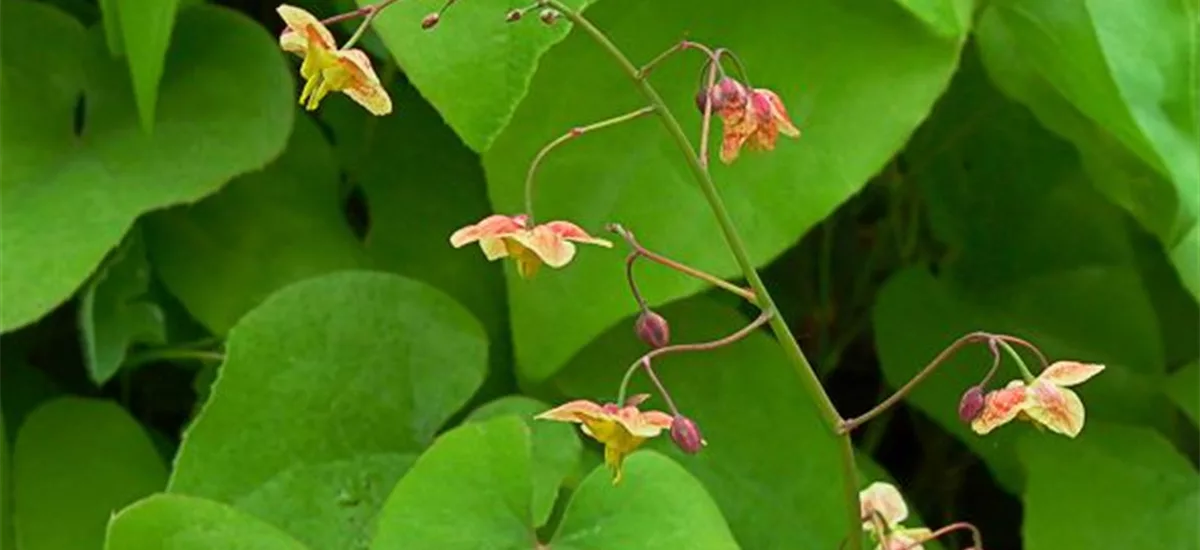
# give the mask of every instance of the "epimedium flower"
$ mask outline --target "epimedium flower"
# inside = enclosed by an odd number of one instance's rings
[[[673,416],[659,411],[640,411],[637,406],[646,397],[638,396],[636,400],[630,399],[623,407],[612,403],[600,404],[586,400],[575,400],[540,414],[535,418],[565,422],[579,423],[584,434],[604,444],[605,448],[605,464],[612,470],[614,486],[621,481],[623,460],[646,440],[657,436],[672,426]]]
[[[342,92],[373,114],[379,116],[389,114],[393,108],[390,98],[380,82],[366,54],[356,49],[339,49],[330,31],[312,14],[300,8],[284,4],[277,7],[277,12],[284,21],[287,27],[280,36],[280,47],[303,58],[300,73],[306,82],[298,102],[310,111],[317,109],[322,99],[332,92]]]
[[[860,516],[863,520],[862,529],[870,535],[877,544],[876,550],[923,550],[922,543],[932,538],[932,531],[926,528],[907,528],[901,524],[908,518],[909,510],[898,489],[893,485],[883,482],[874,482],[860,493]]]
[[[1085,422],[1085,411],[1082,401],[1075,392],[1066,388],[1082,383],[1104,370],[1104,365],[1083,363],[1071,361],[1059,361],[1047,367],[1028,385],[1022,380],[1014,380],[1002,389],[990,392],[985,396],[983,408],[970,424],[976,433],[983,435],[1017,418],[1030,421],[1072,438],[1079,434]]]
[[[458,248],[474,242],[478,242],[486,258],[492,260],[508,257],[515,261],[519,275],[526,279],[533,277],[543,263],[553,268],[560,268],[566,265],[574,258],[576,251],[575,243],[592,244],[608,248],[612,247],[612,243],[606,240],[593,237],[575,224],[564,221],[555,221],[529,226],[529,216],[521,214],[516,216],[492,215],[475,224],[464,227],[454,232],[450,238],[451,245]]]
[[[729,164],[735,161],[744,145],[752,150],[770,151],[774,149],[779,133],[794,138],[800,136],[800,131],[792,122],[780,98],[771,90],[760,88],[750,89],[730,77],[724,77],[709,90],[709,99],[712,103],[714,111],[722,120],[724,129],[720,157],[723,163]]]

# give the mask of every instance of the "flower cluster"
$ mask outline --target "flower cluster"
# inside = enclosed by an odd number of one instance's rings
[[[908,528],[902,525],[909,515],[908,507],[898,489],[893,485],[882,482],[874,482],[859,494],[863,530],[870,535],[877,545],[876,550],[924,550],[922,543],[932,539],[932,531],[926,528]]]
[[[724,77],[698,99],[698,106],[703,113],[705,107],[702,101],[707,100],[721,119],[724,127],[720,158],[726,165],[735,161],[744,145],[751,150],[772,151],[780,134],[795,138],[800,136],[800,130],[794,126],[779,96],[770,90],[759,88],[750,88],[729,77]]]
[[[331,33],[319,19],[303,9],[285,4],[278,7],[277,12],[287,25],[279,39],[281,48],[304,58],[299,72],[306,82],[298,102],[310,111],[317,109],[322,99],[332,92],[342,92],[361,105],[374,115],[386,115],[392,111],[391,100],[374,71],[368,56],[359,49],[339,49]]]
[[[611,403],[601,405],[587,400],[572,401],[540,414],[535,418],[555,421],[579,423],[584,434],[604,444],[605,463],[612,472],[614,485],[623,479],[623,460],[648,439],[658,436],[662,431],[672,429],[673,416],[659,411],[640,411],[637,406],[644,396],[640,395],[621,406]]]
[[[1085,417],[1084,405],[1078,395],[1067,387],[1081,384],[1104,370],[1104,365],[1082,363],[1071,361],[1059,361],[1047,367],[1030,383],[1020,380],[1011,381],[1006,387],[990,392],[983,396],[983,406],[968,419],[975,433],[983,435],[1015,419],[1030,421],[1071,438],[1077,436],[1083,428]]]

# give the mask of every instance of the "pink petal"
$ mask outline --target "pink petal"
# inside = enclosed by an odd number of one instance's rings
[[[799,137],[800,131],[795,127],[790,118],[787,111],[778,95],[771,91],[766,89],[755,89],[755,94],[764,98],[769,106],[771,117],[775,122],[780,132],[790,137]]]
[[[530,230],[524,231],[514,234],[512,238],[533,252],[545,263],[554,268],[559,268],[564,266],[572,260],[575,254],[575,246],[544,225],[539,225]]]
[[[499,238],[509,236],[523,229],[524,215],[514,217],[499,215],[492,215],[475,224],[464,227],[454,232],[450,238],[450,244],[456,249],[484,238]]]
[[[1025,411],[1033,420],[1058,433],[1074,438],[1082,429],[1085,419],[1085,412],[1083,403],[1074,391],[1039,381],[1030,386],[1029,405]]]
[[[602,246],[608,248],[612,248],[612,243],[604,239],[593,237],[580,227],[570,222],[564,221],[554,221],[544,224],[549,230],[557,234],[564,239],[577,242]]]
[[[986,434],[998,427],[1012,421],[1024,409],[1026,402],[1026,388],[1022,381],[1013,381],[1006,388],[990,392],[986,395],[983,409],[971,424],[972,430],[981,435]]]
[[[602,418],[612,416],[606,412],[602,406],[594,402],[587,400],[574,400],[542,413],[534,418],[567,422],[581,422],[581,416],[597,418]]]
[[[1089,364],[1071,361],[1059,361],[1052,364],[1042,371],[1037,378],[1040,381],[1059,386],[1071,386],[1079,384],[1102,372],[1106,366],[1098,364]]]
[[[276,10],[289,29],[298,33],[309,41],[317,41],[315,45],[324,49],[332,50],[336,48],[336,41],[328,29],[313,15],[304,9],[282,3]],[[283,46],[283,36],[281,36],[281,46]]]
[[[629,433],[637,437],[648,438],[657,436],[664,430],[669,429],[673,420],[673,416],[657,411],[640,412],[636,407],[623,407],[617,413],[615,417],[617,421],[621,423]]]

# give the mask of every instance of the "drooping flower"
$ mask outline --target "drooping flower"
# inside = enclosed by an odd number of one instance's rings
[[[908,508],[897,488],[889,483],[875,482],[860,492],[860,516],[863,520],[862,529],[872,536],[877,545],[875,550],[923,550],[922,543],[932,538],[932,532],[926,528],[907,528],[901,524],[908,516]]]
[[[972,429],[977,433],[983,435],[1017,418],[1034,422],[1056,432],[1073,438],[1081,431],[1085,420],[1085,409],[1079,396],[1067,387],[1080,384],[1104,370],[1104,365],[1065,361],[1059,361],[1044,369],[1033,382],[1027,385],[1021,380],[1013,380],[1005,388],[988,393],[985,397],[983,409],[971,423]]]
[[[377,77],[366,54],[356,49],[339,49],[330,31],[312,14],[300,8],[284,4],[277,7],[277,12],[284,21],[287,27],[280,36],[280,47],[303,58],[300,73],[306,82],[298,102],[310,111],[317,109],[322,99],[331,92],[342,92],[361,105],[374,115],[385,115],[392,111],[392,104],[390,98]]]
[[[451,245],[458,248],[477,241],[489,261],[507,257],[516,261],[518,273],[523,278],[531,278],[543,263],[553,268],[561,268],[572,260],[576,252],[575,242],[597,245],[608,248],[612,247],[612,243],[606,240],[593,237],[575,224],[564,221],[554,221],[529,227],[527,215],[508,216],[502,215],[492,215],[475,224],[464,227],[453,233],[450,238]]]
[[[641,411],[634,405],[619,406],[611,403],[601,405],[587,400],[575,400],[538,415],[538,419],[580,423],[582,432],[605,445],[605,464],[612,470],[614,486],[620,482],[623,475],[622,468],[624,459],[648,439],[659,435],[665,430],[670,430],[673,419],[671,415],[658,411]]]
[[[759,88],[751,89],[728,77],[724,77],[710,89],[709,95],[714,111],[722,120],[724,128],[720,159],[728,165],[738,157],[742,147],[746,146],[752,150],[772,151],[780,134],[795,138],[800,136],[800,131],[792,122],[780,98],[771,90]]]

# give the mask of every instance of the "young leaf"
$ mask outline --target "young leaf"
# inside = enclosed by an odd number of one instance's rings
[[[391,274],[345,271],[306,280],[284,288],[242,318],[229,333],[227,357],[205,406],[184,436],[168,490],[224,502],[276,525],[303,542],[319,548],[348,548],[370,537],[376,511],[417,452],[424,448],[447,418],[464,405],[483,379],[487,354],[486,340],[477,322],[453,300],[429,286]]]
[[[0,265],[0,295],[5,305],[0,316],[0,330],[7,331],[34,322],[71,295],[119,241],[142,212],[174,204],[197,201],[239,174],[263,165],[282,150],[293,119],[291,83],[274,40],[248,18],[223,8],[199,5],[180,14],[161,83],[154,134],[150,136],[139,127],[137,109],[122,62],[106,55],[98,32],[86,39],[76,24],[47,6],[15,0],[3,2],[3,49],[0,64],[6,74],[23,74],[23,78],[4,79],[5,116],[0,123],[5,169],[2,176],[5,208],[0,224],[0,248],[6,260]],[[80,92],[86,96],[82,136],[75,136],[73,129]],[[40,44],[29,57],[29,44]]]
[[[104,550],[208,550],[212,549],[233,550],[305,550],[307,547],[271,525],[221,503],[183,495],[156,494],[134,503],[113,516],[108,526]]]
[[[105,525],[113,511],[163,488],[167,474],[165,465],[143,429],[119,406],[107,401],[67,397],[46,403],[28,416],[17,437],[13,459],[13,473],[15,521],[20,548],[30,550],[77,548],[98,548],[103,544]]]
[[[97,272],[83,290],[79,312],[79,322],[85,359],[90,377],[98,385],[102,385],[115,375],[126,359],[130,347],[135,344],[163,344],[166,338],[163,314],[159,307],[148,299],[147,294],[150,282],[150,269],[146,259],[145,246],[141,231],[136,229],[128,234],[124,242]]]

